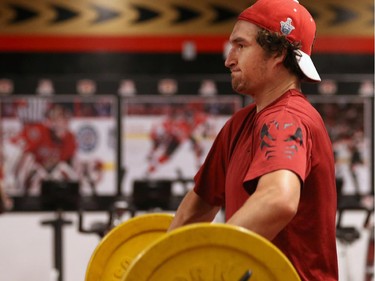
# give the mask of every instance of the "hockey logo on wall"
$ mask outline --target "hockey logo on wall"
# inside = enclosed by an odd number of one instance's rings
[[[79,148],[84,152],[90,152],[96,149],[96,148],[98,144],[98,134],[94,126],[86,125],[84,125],[78,129],[77,135]]]
[[[78,182],[81,194],[86,195],[114,194],[116,189],[115,184],[114,165],[115,153],[112,148],[107,145],[109,141],[107,132],[115,126],[115,118],[112,114],[113,110],[113,99],[81,99],[65,97],[61,98],[21,97],[13,98],[1,100],[1,124],[3,133],[4,185],[8,194],[12,196],[39,196],[42,183],[46,181]]]

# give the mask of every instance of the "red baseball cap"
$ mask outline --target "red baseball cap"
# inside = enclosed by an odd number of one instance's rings
[[[299,67],[306,77],[306,80],[312,82],[317,82],[321,81],[320,77],[310,57],[314,40],[315,39],[316,27],[314,20],[309,12],[296,0],[259,0],[246,9],[239,15],[238,20],[242,20],[250,22],[260,27],[270,31],[280,33],[286,36],[287,40],[293,43],[297,42],[301,43],[301,49],[296,51],[296,55]]]

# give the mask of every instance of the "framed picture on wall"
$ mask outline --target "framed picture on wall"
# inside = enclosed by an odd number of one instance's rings
[[[136,96],[123,99],[122,109],[124,136],[123,162],[125,166],[126,174],[123,186],[124,194],[131,194],[142,188],[142,183],[146,183],[151,181],[155,184],[163,184],[178,183],[182,179],[192,179],[204,160],[218,132],[231,115],[242,107],[242,99],[238,96],[217,96],[213,97],[181,96]],[[186,187],[179,187],[172,185],[172,192],[181,193]]]
[[[2,156],[3,182],[6,193],[12,197],[35,198],[45,196],[49,197],[65,195],[70,192],[72,199],[76,196],[106,196],[116,194],[116,114],[117,109],[115,97],[107,96],[98,96],[86,97],[64,96],[43,97],[27,96],[14,96],[1,99],[1,118],[0,123],[2,135]]]

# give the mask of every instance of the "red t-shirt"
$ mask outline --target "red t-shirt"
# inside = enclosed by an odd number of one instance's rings
[[[319,114],[300,92],[296,90],[290,90],[260,112],[256,113],[255,105],[250,105],[239,111],[227,122],[218,135],[203,165],[195,177],[195,192],[210,204],[225,206],[226,219],[230,218],[244,203],[255,190],[259,177],[265,174],[276,170],[285,169],[293,171],[301,180],[302,185],[301,196],[297,214],[289,224],[277,236],[272,242],[288,257],[298,272],[302,280],[321,280],[327,281],[338,280],[338,273],[336,243],[336,194],[334,164],[332,146],[324,124]]]

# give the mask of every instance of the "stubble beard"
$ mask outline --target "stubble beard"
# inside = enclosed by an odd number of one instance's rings
[[[232,85],[232,89],[236,92],[240,94],[244,94],[245,86],[242,80],[238,79],[232,78],[231,85]]]

